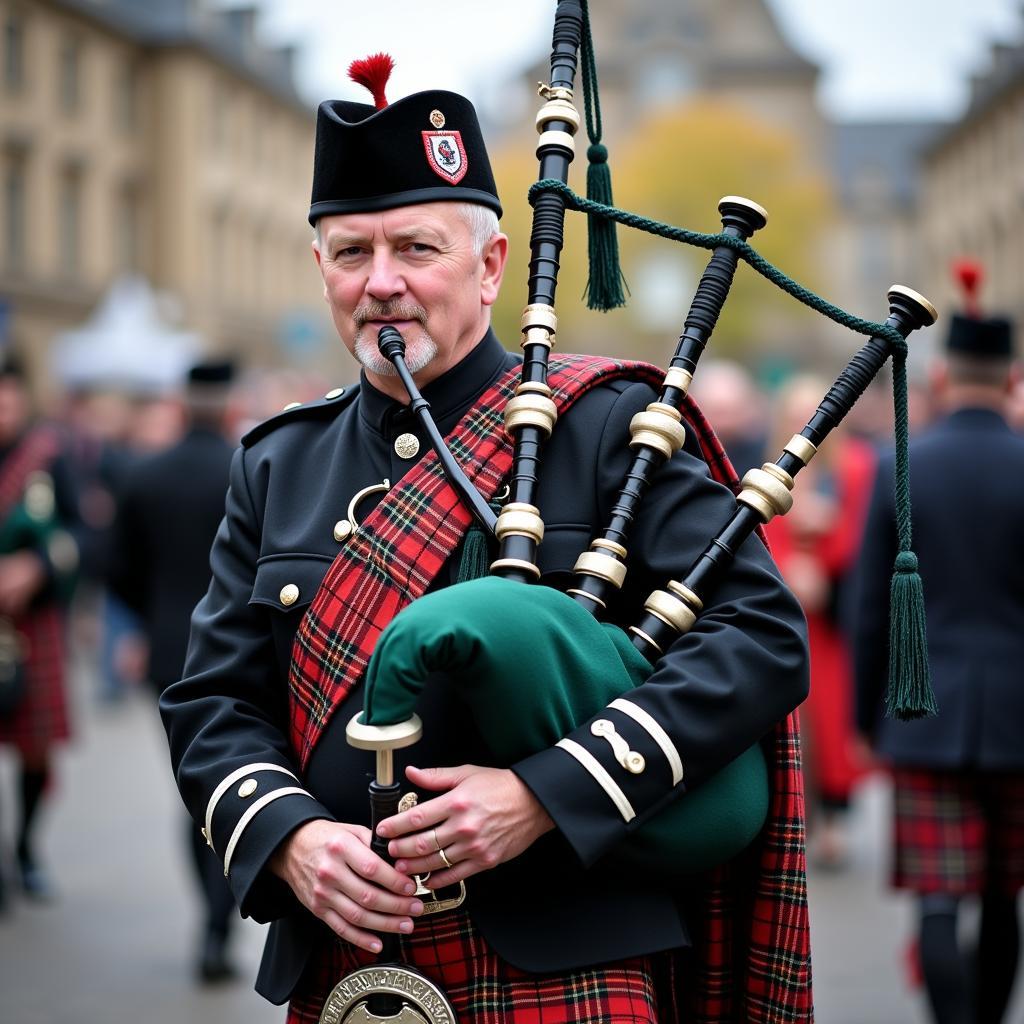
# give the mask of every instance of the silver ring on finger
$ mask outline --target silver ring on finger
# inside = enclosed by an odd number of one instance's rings
[[[453,865],[446,854],[444,849],[439,847],[438,852],[446,868],[450,869],[453,868]]]

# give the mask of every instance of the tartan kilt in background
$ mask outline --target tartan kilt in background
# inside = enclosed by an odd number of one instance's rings
[[[659,1021],[704,1024],[809,1024],[813,1017],[804,835],[804,805],[798,721],[794,712],[765,738],[771,790],[768,820],[760,836],[742,856],[693,881],[688,922],[694,937],[694,949],[667,955],[673,972],[658,971]],[[381,631],[401,609],[425,592],[468,528],[470,517],[430,452],[388,493],[336,557],[296,633],[289,676],[290,742],[302,770],[328,721],[363,676]],[[486,501],[491,499],[511,467],[512,450],[503,426],[503,411],[519,380],[514,370],[482,395],[445,442]],[[625,378],[660,387],[665,373],[652,365],[585,356],[552,356],[548,381],[560,414],[588,389],[604,381]],[[687,396],[681,406],[685,426],[697,441],[712,478],[738,492],[740,483],[728,456],[696,404]],[[543,1024],[569,1018],[534,1016],[522,1019]],[[297,1016],[289,1024],[317,1018]]]
[[[63,615],[57,607],[51,606],[36,610],[16,620],[16,629],[26,637],[28,650],[25,667],[27,687],[22,698],[10,714],[0,716],[0,744],[9,744],[28,754],[45,751],[53,742],[68,738],[69,731],[65,682],[65,652]]]
[[[901,768],[893,768],[895,833],[892,885],[919,893],[979,894],[990,884],[995,890],[1012,896],[1024,887],[1024,773],[999,773]]]
[[[672,969],[667,954],[634,958],[611,964],[550,975],[531,975],[508,964],[495,954],[462,910],[457,910],[417,920],[412,936],[400,938],[400,961],[417,969],[445,991],[461,1024],[655,1024],[669,1019],[667,1013],[660,1015],[655,996],[655,971]],[[332,937],[325,931],[325,938],[319,945],[290,1004],[286,1024],[315,1024],[333,987],[348,973],[377,961],[374,956]]]

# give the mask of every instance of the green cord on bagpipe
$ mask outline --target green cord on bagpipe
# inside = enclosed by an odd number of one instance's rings
[[[891,588],[889,685],[886,697],[887,713],[903,721],[936,714],[937,708],[930,682],[923,589],[912,544],[908,446],[909,433],[906,368],[907,346],[905,337],[893,326],[860,318],[838,307],[797,282],[760,255],[747,240],[728,232],[705,233],[674,226],[577,195],[566,183],[552,179],[540,179],[529,189],[528,198],[531,204],[544,192],[558,192],[568,208],[587,214],[592,224],[595,219],[612,222],[703,249],[729,248],[752,269],[803,304],[857,333],[888,342],[893,363],[893,392],[895,427],[895,502],[899,545]],[[591,244],[591,280],[621,280],[615,245],[614,266],[606,264],[598,271],[593,265],[595,246]],[[607,310],[625,303],[617,300],[610,305],[590,307]],[[599,258],[611,261],[611,253],[605,248]]]

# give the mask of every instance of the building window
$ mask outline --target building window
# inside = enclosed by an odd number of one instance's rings
[[[16,94],[23,90],[25,83],[25,19],[18,11],[9,11],[4,21],[3,62],[4,89],[9,93]]]
[[[132,136],[138,128],[139,118],[139,90],[140,80],[139,67],[136,61],[129,59],[122,64],[117,75],[115,102],[115,112],[116,126],[123,135]]]
[[[77,165],[69,165],[62,171],[59,186],[58,207],[59,211],[58,232],[59,270],[66,276],[75,276],[81,273],[82,209],[83,177],[81,167]]]
[[[58,64],[59,84],[59,99],[60,109],[67,114],[77,113],[81,107],[81,44],[77,37],[66,36],[61,45]]]
[[[4,263],[8,271],[20,271],[26,268],[26,241],[27,159],[24,153],[9,153],[4,163],[3,198],[4,224]]]
[[[115,236],[117,240],[117,260],[119,269],[125,272],[134,273],[140,271],[141,198],[138,186],[133,183],[123,185],[118,198],[115,228]]]
[[[227,88],[218,80],[214,80],[212,87],[208,114],[209,118],[209,141],[211,146],[215,151],[219,152],[226,146],[228,130],[228,99]]]

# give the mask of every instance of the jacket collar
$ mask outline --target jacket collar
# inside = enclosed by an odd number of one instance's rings
[[[479,343],[458,363],[422,389],[423,397],[430,403],[432,416],[443,433],[450,429],[469,408],[473,402],[505,369],[516,361],[515,357],[504,350],[493,331],[489,329]],[[374,387],[366,378],[365,373],[361,373],[360,402],[361,417],[368,426],[385,435],[394,425],[395,420],[406,420],[411,416],[406,402],[397,402]]]

